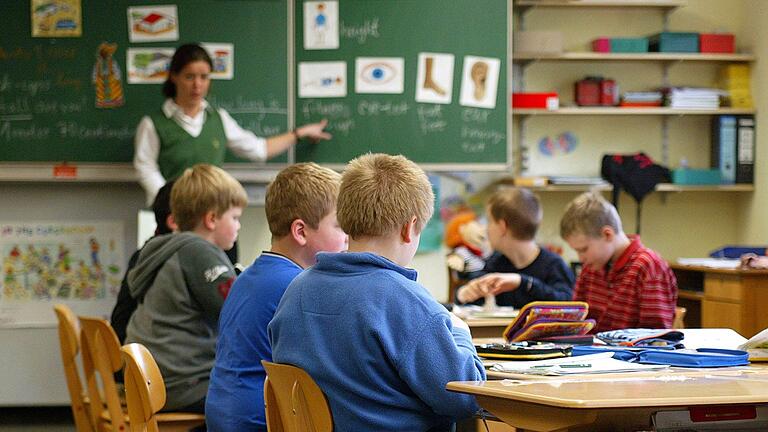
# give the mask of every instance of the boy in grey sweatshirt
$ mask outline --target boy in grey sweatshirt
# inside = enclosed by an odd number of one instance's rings
[[[181,233],[156,237],[144,246],[136,266],[128,275],[129,292],[138,302],[138,307],[128,323],[126,343],[138,342],[144,345],[150,350],[159,366],[166,385],[166,404],[163,410],[203,412],[211,368],[214,362],[219,313],[235,277],[235,272],[224,251],[232,247],[240,227],[239,219],[243,209],[247,204],[247,196],[240,183],[220,168],[209,165],[200,164],[186,170],[176,182],[171,193],[171,210]]]

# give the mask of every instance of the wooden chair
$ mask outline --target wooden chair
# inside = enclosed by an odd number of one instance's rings
[[[63,304],[55,304],[54,309],[59,323],[58,330],[62,360],[71,402],[71,407],[77,432],[90,432],[94,430],[90,421],[88,407],[89,402],[84,389],[77,363],[77,357],[80,350],[80,323],[70,308]]]
[[[267,376],[264,387],[264,395],[266,410],[266,421],[269,432],[329,432],[333,431],[332,415],[325,395],[312,378],[302,369],[294,366],[269,362],[262,360]]]
[[[83,365],[87,386],[92,408],[90,412],[91,423],[100,431],[124,432],[130,424],[132,430],[141,430],[134,429],[125,410],[121,403],[120,397],[113,374],[123,368],[123,362],[120,345],[114,330],[106,320],[99,318],[79,316],[82,329]],[[166,431],[184,431],[203,424],[205,420],[203,414],[170,412],[159,414],[155,416],[161,430]],[[99,410],[92,407],[104,407]]]
[[[677,306],[676,305],[672,328],[675,329],[685,329],[684,320],[687,310],[685,307]]]
[[[122,354],[125,364],[124,370],[126,394],[131,432],[158,432],[158,421],[161,425],[165,424],[163,418],[168,414],[158,413],[163,407],[166,401],[165,385],[159,368],[152,355],[145,346],[137,343],[133,343],[121,347]],[[201,415],[189,414],[191,420],[185,424],[180,420],[173,426],[177,429],[186,430],[200,425]],[[162,427],[164,431],[169,429],[166,427]]]
[[[462,285],[466,283],[466,281],[461,279],[457,270],[447,267],[448,275],[448,303],[455,303],[456,290]]]

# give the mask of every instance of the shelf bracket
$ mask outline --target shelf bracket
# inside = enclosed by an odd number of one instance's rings
[[[662,118],[661,141],[661,148],[662,164],[668,167],[670,163],[669,156],[669,119],[666,115]]]

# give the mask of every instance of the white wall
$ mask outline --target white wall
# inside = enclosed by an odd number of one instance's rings
[[[752,76],[753,98],[755,102],[757,111],[756,162],[755,167],[755,193],[743,198],[743,211],[740,218],[735,223],[739,230],[739,241],[744,244],[761,245],[768,245],[768,194],[764,193],[768,185],[768,86],[765,79],[768,68],[768,4],[763,0],[747,0],[746,5],[745,31],[749,36],[749,48],[757,55],[758,61],[752,65]]]
[[[127,259],[135,250],[137,210],[143,206],[144,194],[138,184],[128,183],[0,183],[0,221],[47,221],[118,220],[123,222],[125,243],[124,255]],[[48,328],[0,329],[0,406],[61,405],[70,404],[60,357],[58,335],[54,325]],[[53,302],[51,301],[50,315],[54,321]]]

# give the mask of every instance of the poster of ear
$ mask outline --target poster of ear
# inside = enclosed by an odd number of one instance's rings
[[[500,60],[496,58],[491,58],[471,56],[464,56],[463,75],[460,94],[460,105],[482,108],[494,109],[496,105],[496,101],[500,64]]]
[[[0,282],[0,327],[38,327],[55,325],[56,319],[52,308],[55,303],[64,303],[70,306],[76,314],[104,316],[110,313],[115,301],[125,269],[123,227],[123,222],[64,223],[56,222],[41,222],[27,223],[2,221],[0,225],[0,260],[2,264],[2,278]]]

